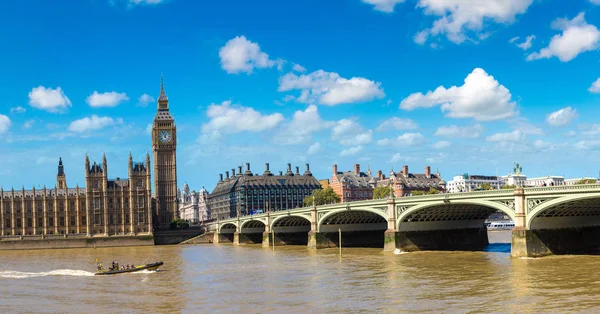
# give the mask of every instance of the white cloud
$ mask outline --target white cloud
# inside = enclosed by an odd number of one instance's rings
[[[463,126],[463,127],[455,125],[447,126],[439,126],[434,135],[439,136],[453,138],[478,138],[483,131],[483,127],[479,124],[476,124],[472,126]]]
[[[403,0],[361,0],[365,3],[370,4],[374,6],[374,10],[387,13],[391,13],[394,12],[394,8],[396,4],[402,3],[405,1]]]
[[[110,92],[100,93],[94,91],[91,95],[87,97],[86,102],[89,106],[94,108],[105,107],[114,107],[118,105],[123,102],[130,100],[125,93]]]
[[[166,0],[129,0],[130,5],[131,4],[136,4],[134,5],[141,4],[159,4],[165,1]]]
[[[417,7],[423,8],[426,15],[432,15],[440,17],[433,24],[431,28],[419,32],[415,38],[415,42],[422,44],[426,41],[429,36],[445,35],[452,42],[459,44],[470,38],[468,33],[474,33],[478,39],[484,39],[489,36],[489,32],[484,31],[485,26],[491,21],[504,24],[510,24],[514,22],[516,15],[525,13],[534,0],[488,0],[484,1],[446,0],[419,0]]]
[[[28,95],[29,99],[29,105],[35,108],[54,113],[60,113],[69,107],[71,107],[71,102],[67,96],[64,93],[60,87],[58,87],[55,89],[39,86],[31,90]]]
[[[10,113],[12,114],[13,113],[21,114],[26,112],[26,109],[24,107],[18,106],[16,107],[14,107],[10,109]]]
[[[279,78],[279,86],[278,91],[283,92],[294,90],[301,90],[301,95],[296,99],[300,102],[309,103],[317,103],[330,106],[334,106],[339,104],[363,102],[367,102],[377,98],[383,98],[385,95],[380,82],[375,82],[362,77],[353,77],[350,79],[342,78],[338,73],[332,72],[326,72],[322,70],[318,70],[308,74],[297,75],[290,72]]]
[[[355,155],[359,153],[363,150],[363,147],[359,145],[357,146],[350,147],[346,149],[345,149],[340,152],[340,156],[351,156]]]
[[[416,129],[418,126],[416,122],[407,118],[403,118],[393,117],[386,120],[379,125],[375,130],[378,132],[390,130],[405,130]]]
[[[381,146],[409,147],[417,146],[421,145],[425,143],[425,137],[420,133],[405,133],[394,139],[386,138],[377,141],[377,144]]]
[[[363,145],[368,144],[372,142],[372,130],[366,130],[357,122],[355,118],[346,118],[348,119],[343,119],[336,122],[332,129],[331,138],[332,140],[339,141],[340,144],[348,146],[355,145]]]
[[[259,132],[271,129],[278,125],[284,118],[280,113],[276,113],[269,115],[263,115],[252,108],[233,105],[231,101],[225,101],[220,104],[211,104],[207,111],[207,115],[211,120],[202,126],[202,132],[206,134],[215,131],[225,134],[229,134],[243,132]]]
[[[245,36],[237,36],[227,42],[224,46],[220,48],[219,53],[222,68],[229,74],[235,74],[244,72],[249,74],[252,73],[255,68],[259,69],[264,68],[270,68],[278,64],[282,64],[282,60],[273,60],[269,58],[268,54],[262,51],[258,44],[247,40]]]
[[[509,41],[509,43],[514,43],[519,39],[521,38],[518,36],[515,37],[511,38]]]
[[[524,134],[535,135],[542,135],[545,133],[542,129],[531,124],[524,118],[517,118],[519,119],[514,119],[510,121],[511,125],[514,130],[518,130]]]
[[[118,123],[119,121],[109,117],[100,117],[96,115],[92,115],[91,117],[87,117],[73,121],[68,127],[69,131],[78,133],[82,133],[90,131],[98,130],[114,124]]]
[[[588,51],[596,50],[600,41],[600,31],[593,25],[586,23],[583,11],[571,20],[564,18],[556,19],[552,24],[552,28],[562,31],[562,34],[557,34],[552,37],[549,45],[538,52],[534,52],[527,56],[528,61],[547,58],[556,57],[563,62],[567,62],[573,59],[581,53]]]
[[[297,72],[301,72],[302,73],[306,71],[306,68],[301,65],[297,64],[294,63],[292,69]]]
[[[449,141],[438,141],[432,145],[433,148],[438,149],[442,149],[450,147],[452,143]]]
[[[552,143],[543,141],[538,139],[533,142],[533,146],[536,150],[545,152],[553,150],[555,147],[556,146]]]
[[[600,5],[600,0],[589,0],[589,2],[595,5]]]
[[[578,134],[574,131],[572,130],[567,132],[563,135],[566,137],[574,137]]]
[[[589,130],[581,132],[585,135],[592,136],[592,135],[596,135],[600,134],[600,124],[593,124],[590,128]]]
[[[332,126],[332,122],[325,121],[320,117],[317,106],[313,105],[309,105],[304,111],[300,110],[295,112],[291,121],[284,128],[282,132],[275,137],[275,142],[278,144],[298,144],[311,142],[313,133],[326,129]]]
[[[146,134],[150,135],[152,132],[153,125],[150,123],[149,123],[146,128],[145,130]]]
[[[0,114],[0,134],[6,133],[9,129],[10,128],[12,123],[8,116]]]
[[[35,122],[35,120],[29,120],[25,122],[23,126],[26,129],[28,129],[32,127]]]
[[[315,142],[317,143],[314,143],[308,148],[307,155],[312,155],[320,151],[321,147],[321,144],[319,142]]]
[[[548,115],[546,121],[550,125],[556,127],[565,126],[575,119],[578,115],[575,109],[573,109],[569,106],[570,107],[563,108]]]
[[[480,68],[475,68],[465,79],[463,85],[459,87],[453,86],[447,89],[441,85],[433,91],[429,91],[425,94],[421,93],[414,93],[403,99],[400,105],[400,109],[410,110],[421,108],[428,108],[441,105],[441,111],[446,112],[446,117],[459,118],[473,118],[478,121],[486,121],[503,119],[517,115],[516,107],[516,103],[511,100],[512,96],[509,90]]]
[[[583,140],[578,142],[573,145],[576,149],[581,150],[589,150],[593,149],[600,148],[600,140]]]
[[[515,142],[522,141],[524,138],[524,134],[519,130],[515,130],[511,132],[501,133],[497,133],[487,137],[485,141],[492,142]]]
[[[148,105],[149,104],[155,101],[155,99],[151,96],[147,94],[143,94],[138,98],[138,102],[137,106],[143,107],[147,107]]]
[[[521,43],[515,43],[516,42],[519,38],[520,37],[515,37],[510,40],[510,42],[515,44],[518,47],[523,50],[528,50],[532,45],[532,40],[535,39],[535,35],[529,35],[531,36],[527,36],[525,41]]]
[[[597,79],[597,80],[592,83],[592,84],[588,89],[589,92],[596,93],[600,93],[600,78]]]
[[[425,161],[428,163],[440,163],[445,157],[446,159],[447,154],[443,153],[439,153],[435,156],[426,158]]]

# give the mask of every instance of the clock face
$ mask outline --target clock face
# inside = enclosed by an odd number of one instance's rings
[[[171,141],[171,133],[168,131],[161,131],[158,136],[160,142],[163,143],[167,143]]]

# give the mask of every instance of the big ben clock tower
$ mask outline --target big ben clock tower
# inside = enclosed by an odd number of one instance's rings
[[[154,162],[154,188],[156,203],[156,208],[154,214],[156,225],[161,229],[168,227],[171,221],[177,217],[177,181],[176,158],[176,128],[174,120],[169,111],[168,100],[164,88],[162,77],[161,78],[161,85],[157,111],[153,122],[152,131],[152,143]]]

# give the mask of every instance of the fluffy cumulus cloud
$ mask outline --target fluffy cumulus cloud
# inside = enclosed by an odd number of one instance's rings
[[[301,91],[301,95],[297,97],[297,101],[305,103],[316,103],[331,106],[348,103],[354,103],[371,101],[376,98],[383,98],[385,95],[380,82],[375,82],[362,77],[354,77],[347,79],[342,77],[337,73],[318,70],[308,74],[297,75],[291,72],[286,74],[279,79],[279,92],[286,92],[296,90]]]
[[[522,141],[524,138],[524,134],[519,130],[515,130],[511,132],[501,133],[497,133],[487,137],[485,141],[492,142],[515,142]]]
[[[488,0],[484,1],[474,0],[419,0],[417,6],[423,9],[425,14],[440,17],[433,23],[432,27],[421,31],[413,39],[419,44],[423,44],[427,41],[429,37],[445,35],[452,42],[459,44],[470,38],[470,34],[475,34],[479,39],[483,39],[489,36],[485,31],[485,26],[491,22],[506,24],[514,23],[516,15],[525,13],[529,7],[533,2],[533,0]]]
[[[372,142],[372,130],[367,130],[358,123],[357,119],[353,118],[349,118],[336,121],[332,129],[331,136],[331,140],[338,141],[342,145],[348,146],[357,145],[363,145],[368,144]]]
[[[165,2],[165,0],[129,0],[129,3],[132,4],[136,5],[141,4],[159,4],[163,2]]]
[[[72,105],[68,97],[64,94],[63,90],[59,86],[55,89],[49,88],[43,86],[39,86],[33,89],[28,93],[29,101],[29,105],[35,108],[53,113],[59,113],[63,112]]]
[[[559,18],[552,23],[552,27],[563,32],[552,37],[548,46],[537,52],[532,53],[527,56],[527,61],[556,57],[563,62],[567,62],[575,58],[581,53],[588,51],[596,50],[600,42],[600,32],[595,25],[588,24],[585,20],[584,13],[581,12],[571,20],[564,18]]]
[[[547,116],[546,121],[549,125],[557,127],[569,125],[568,124],[572,121],[578,116],[576,110],[570,107],[566,107],[552,113]]]
[[[114,107],[118,105],[123,102],[130,100],[125,93],[118,93],[113,91],[111,92],[99,93],[95,90],[92,94],[87,97],[86,102],[89,106],[94,108],[105,107]]]
[[[363,146],[359,145],[351,147],[344,149],[340,152],[340,156],[353,156],[359,153],[363,150]]]
[[[592,83],[592,84],[588,89],[589,92],[594,93],[600,93],[600,78],[597,79],[597,80]]]
[[[0,134],[6,133],[9,129],[10,128],[12,123],[8,116],[0,114]]]
[[[513,43],[518,47],[523,50],[528,50],[532,45],[532,40],[535,39],[535,35],[531,35],[526,37],[525,41],[521,42],[522,43],[517,43],[520,37],[516,36],[518,37],[511,38],[509,42],[512,43]]]
[[[416,122],[407,118],[403,118],[393,117],[386,120],[379,125],[375,130],[378,132],[390,130],[405,130],[416,129],[418,126]]]
[[[361,0],[365,3],[370,4],[374,6],[373,9],[377,11],[388,13],[390,13],[394,12],[394,7],[398,4],[404,2],[404,0]]]
[[[476,124],[472,126],[459,126],[455,125],[447,126],[439,126],[434,135],[437,136],[452,138],[478,138],[483,131],[483,127],[479,124]]]
[[[147,94],[143,94],[138,98],[137,102],[138,101],[137,105],[141,107],[147,107],[148,105],[149,104],[155,101],[155,99],[151,96]]]
[[[293,71],[301,72],[302,73],[306,71],[306,68],[299,64],[293,64],[293,68],[292,66]]]
[[[229,134],[243,132],[259,132],[268,130],[277,126],[284,118],[281,113],[276,113],[268,115],[263,115],[252,108],[233,105],[231,101],[225,101],[220,104],[211,104],[207,110],[207,117],[211,120],[202,126],[202,133],[207,134],[213,132],[217,132],[223,134]]]
[[[394,139],[387,138],[383,139],[377,141],[377,144],[381,146],[407,147],[412,147],[422,145],[426,142],[425,137],[420,133],[413,133],[409,132],[401,135]]]
[[[304,110],[299,110],[295,112],[290,123],[284,126],[282,132],[275,137],[276,144],[299,144],[311,142],[313,133],[326,129],[334,125],[332,122],[325,121],[320,117],[317,106],[311,105]]]
[[[589,2],[595,5],[600,5],[600,0],[589,0]]]
[[[473,118],[479,121],[486,121],[503,119],[517,115],[516,104],[512,99],[510,91],[482,69],[477,67],[466,77],[462,86],[454,86],[447,88],[440,86],[433,91],[429,91],[425,94],[421,93],[413,93],[401,101],[400,108],[406,110],[411,110],[419,108],[428,108],[440,105],[443,112],[446,112],[446,117],[459,118]]]
[[[96,115],[92,115],[91,117],[87,117],[73,121],[68,127],[68,130],[72,132],[81,133],[103,129],[104,128],[115,124],[121,122],[120,120],[116,120],[112,118],[108,117],[100,117]]]
[[[220,48],[219,53],[222,68],[230,74],[245,73],[251,74],[255,68],[259,69],[264,68],[270,68],[278,64],[282,64],[283,60],[272,60],[267,53],[263,52],[258,44],[250,41],[244,36],[237,36],[227,42],[224,46]]]

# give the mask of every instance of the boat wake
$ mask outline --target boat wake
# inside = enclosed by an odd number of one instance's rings
[[[9,271],[0,271],[0,278],[33,278],[37,277],[58,276],[72,276],[81,277],[90,276],[94,276],[94,273],[82,270],[62,269],[54,270],[46,272],[31,272]]]
[[[396,255],[407,254],[410,252],[403,251],[399,249],[395,249],[393,253]]]

